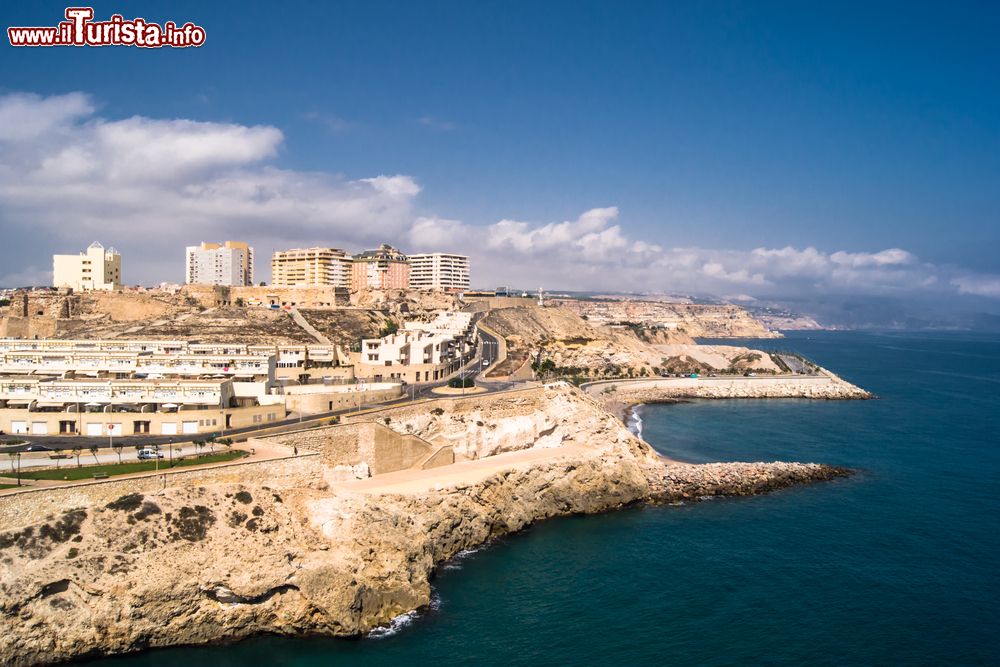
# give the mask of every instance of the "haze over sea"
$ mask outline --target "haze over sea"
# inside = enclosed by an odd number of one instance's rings
[[[754,498],[717,500],[669,507],[650,507],[545,522],[444,567],[436,581],[436,606],[377,638],[358,640],[259,638],[227,646],[170,649],[99,662],[117,666],[268,665],[521,665],[559,664],[768,665],[987,665],[1000,660],[1000,335],[813,332],[789,334],[785,340],[738,342],[756,347],[795,350],[880,396],[879,401],[813,402],[804,400],[704,401],[641,408],[643,437],[668,456],[692,462],[780,459],[832,463],[859,469],[855,477]]]

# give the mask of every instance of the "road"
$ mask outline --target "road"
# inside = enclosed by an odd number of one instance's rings
[[[77,466],[76,454],[64,449],[64,458],[51,458],[49,454],[38,452],[21,453],[20,461],[21,470],[44,468],[64,468]],[[100,464],[119,464],[118,452],[98,449],[96,455],[84,447],[81,452],[79,458],[80,463],[85,466]],[[212,453],[213,449],[208,447],[198,448],[189,444],[181,445],[173,445],[173,453],[169,452],[167,447],[163,447],[161,451],[164,457],[161,461],[165,466],[170,457],[177,458]],[[9,477],[16,477],[17,462],[16,457],[10,457],[8,461],[0,461],[0,476]],[[133,443],[121,452],[120,462],[129,463],[138,461],[138,452]],[[214,452],[221,452],[227,449],[221,445],[215,445]]]
[[[241,440],[261,430],[313,421],[351,413],[364,408],[377,407],[389,407],[420,399],[437,399],[441,397],[433,393],[432,389],[447,385],[448,379],[437,382],[404,386],[402,398],[381,403],[300,416],[293,412],[284,419],[259,425],[227,430],[215,434],[217,438],[225,437]],[[87,453],[94,445],[99,449],[110,449],[114,443],[106,436],[60,436],[52,435],[40,436],[21,434],[15,436],[7,435],[3,437],[21,439],[25,444],[10,446],[0,446],[0,455],[13,452],[25,452],[30,446],[40,446],[52,449],[69,450],[77,446]],[[497,338],[475,327],[478,339],[477,353],[454,377],[472,378],[476,385],[490,392],[501,391],[513,388],[515,383],[498,383],[478,380],[478,376],[495,362],[498,354],[498,343]],[[192,439],[206,439],[209,433],[182,435],[127,435],[115,437],[113,441],[125,443],[125,447],[132,448],[138,445],[159,445],[164,447],[173,443],[188,442]],[[473,319],[473,326],[483,317],[478,313]]]

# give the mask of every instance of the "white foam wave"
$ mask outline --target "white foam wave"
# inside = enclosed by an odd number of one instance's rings
[[[398,633],[413,622],[418,616],[418,612],[414,610],[397,616],[391,619],[388,625],[374,628],[368,633],[368,637],[374,639],[384,639],[392,636]]]
[[[393,636],[397,634],[410,625],[422,616],[422,610],[413,610],[397,616],[390,620],[389,624],[385,626],[380,626],[373,629],[368,633],[367,637],[373,639],[384,639]],[[432,593],[427,609],[435,612],[440,609],[441,603],[440,597],[436,593]]]
[[[642,437],[642,427],[643,421],[640,412],[641,405],[637,405],[630,410],[630,414],[627,426],[637,437]]]

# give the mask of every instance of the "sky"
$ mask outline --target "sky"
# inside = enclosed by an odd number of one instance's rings
[[[206,28],[206,45],[189,49],[0,47],[0,286],[50,281],[52,253],[78,253],[94,240],[121,250],[126,283],[183,281],[184,247],[202,241],[247,240],[257,248],[257,279],[268,280],[271,251],[319,244],[359,251],[387,241],[407,252],[437,250],[470,254],[473,285],[554,289],[668,291],[738,297],[862,295],[967,304],[974,309],[1000,313],[1000,40],[1000,8],[995,3],[547,2],[366,2],[362,3],[94,2],[97,20],[117,13],[158,23],[191,21]],[[56,26],[66,5],[41,1],[3,5],[3,26]]]

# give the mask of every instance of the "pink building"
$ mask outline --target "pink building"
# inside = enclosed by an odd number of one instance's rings
[[[406,255],[388,244],[383,244],[376,250],[367,250],[352,257],[351,289],[355,290],[368,289],[405,289],[409,288],[410,270],[410,264]]]

